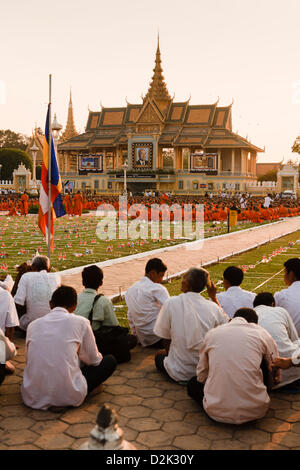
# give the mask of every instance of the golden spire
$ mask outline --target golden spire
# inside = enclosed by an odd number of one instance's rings
[[[154,73],[147,94],[145,98],[149,97],[153,98],[157,101],[166,101],[170,102],[172,100],[167,89],[167,87],[164,80],[162,67],[161,66],[161,56],[159,44],[159,35],[158,33],[157,48],[156,53],[155,66],[153,70]]]
[[[71,89],[70,91],[70,95],[68,111],[68,115],[66,127],[61,137],[60,141],[65,141],[77,135],[79,135],[78,134],[75,127],[73,113],[72,96]]]

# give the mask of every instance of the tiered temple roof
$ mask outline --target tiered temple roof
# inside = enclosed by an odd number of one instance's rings
[[[174,102],[170,96],[164,81],[163,72],[161,65],[161,55],[158,41],[156,53],[154,72],[148,91],[144,98],[142,104],[133,104],[127,103],[127,107],[111,108],[103,108],[99,111],[89,112],[86,128],[86,132],[80,135],[75,135],[59,145],[59,151],[81,151],[85,149],[114,147],[118,145],[127,143],[128,135],[147,135],[151,126],[156,128],[159,139],[159,144],[169,146],[199,146],[209,148],[223,147],[234,148],[243,148],[259,152],[264,151],[232,131],[232,104],[226,107],[218,107],[218,102],[208,105],[189,105],[190,100],[183,102]]]

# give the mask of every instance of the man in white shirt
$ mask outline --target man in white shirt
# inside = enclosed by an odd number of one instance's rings
[[[226,292],[217,293],[217,298],[221,306],[229,317],[232,318],[237,310],[241,308],[252,308],[255,295],[254,293],[244,290],[240,286],[242,283],[244,276],[242,269],[234,266],[229,266],[224,270],[223,277],[223,284]]]
[[[170,297],[167,289],[161,284],[165,273],[167,269],[166,265],[158,258],[153,258],[147,262],[145,270],[145,275],[142,279],[131,286],[127,291],[125,295],[125,299],[128,309],[128,319],[132,334],[136,335],[142,346],[162,346],[161,338],[156,335],[153,330],[160,309],[165,302]]]
[[[275,341],[265,329],[256,324],[258,319],[256,312],[252,309],[244,308],[237,311],[234,318],[228,323],[208,331],[200,351],[200,358],[197,370],[197,375],[188,382],[188,394],[200,404],[211,418],[220,422],[235,424],[240,424],[264,417],[269,407],[270,399],[263,381],[263,374],[260,366],[264,357],[270,365],[273,357],[277,356],[277,347]]]
[[[112,374],[116,366],[116,361],[114,357],[109,355],[104,357],[98,351],[93,333],[89,322],[86,318],[72,314],[76,308],[77,302],[77,293],[72,287],[61,286],[53,293],[50,304],[52,309],[48,314],[31,322],[27,329],[26,342],[26,366],[24,372],[21,392],[24,403],[31,408],[45,410],[52,407],[80,406],[88,393],[97,387]],[[85,365],[80,369],[79,360]]]
[[[37,256],[33,259],[31,267],[32,271],[23,274],[19,282],[17,291],[14,299],[20,318],[20,328],[26,330],[30,322],[45,315],[50,311],[49,302],[53,293],[61,284],[61,279],[59,274],[55,273],[49,273],[50,269],[50,261],[48,257],[44,256]],[[26,313],[22,312],[26,309]]]
[[[14,358],[17,354],[15,346],[5,335],[2,329],[0,329],[0,386],[4,380],[7,373],[6,366],[7,361]]]
[[[277,345],[279,355],[282,357],[291,357],[294,353],[300,349],[300,341],[294,324],[287,310],[281,307],[275,307],[275,301],[273,295],[267,292],[265,293],[259,293],[256,297],[253,305],[258,317],[258,324],[267,330],[275,341]],[[281,375],[281,382],[273,388],[280,388],[300,379],[300,369],[293,368],[286,371],[283,371]]]
[[[78,295],[78,300],[77,307],[75,311],[75,315],[80,315],[90,320],[89,317],[91,310],[93,310],[91,324],[93,332],[97,332],[101,327],[101,332],[100,339],[95,339],[99,350],[103,355],[112,354],[116,359],[118,363],[129,361],[131,357],[130,350],[136,346],[137,340],[136,336],[124,333],[120,334],[120,328],[118,320],[116,316],[112,302],[106,297],[102,295],[95,301],[99,287],[103,285],[103,272],[97,265],[92,265],[84,268],[82,272],[82,282],[85,288],[83,292]]]
[[[156,354],[155,361],[157,369],[163,371],[174,380],[180,382],[188,381],[195,375],[197,366],[199,359],[199,351],[204,339],[205,335],[210,329],[225,323],[230,319],[224,313],[222,309],[217,305],[216,300],[214,287],[210,287],[210,282],[209,273],[203,269],[192,268],[183,275],[181,289],[183,293],[175,297],[172,297],[165,302],[158,316],[154,329],[154,333],[168,341],[167,351],[161,351]],[[207,287],[208,292],[213,302],[206,299],[199,294],[206,288]]]
[[[19,326],[19,320],[16,309],[13,297],[9,292],[9,291],[4,289],[0,286],[0,328],[11,341],[13,339],[14,327]]]
[[[14,282],[11,276],[11,275],[8,274],[3,281],[0,281],[0,287],[7,290],[9,292],[11,292],[14,284]]]
[[[269,194],[264,198],[264,203],[263,207],[265,208],[269,208],[272,201],[272,200]]]
[[[289,313],[295,325],[299,337],[300,335],[300,258],[291,258],[284,263],[284,281],[288,288],[275,293],[274,297],[276,306],[284,307]]]

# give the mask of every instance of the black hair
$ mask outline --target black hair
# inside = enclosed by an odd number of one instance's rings
[[[268,292],[263,292],[258,294],[257,294],[254,300],[253,305],[255,307],[261,305],[271,306],[275,305],[275,300],[273,294]]]
[[[300,280],[300,259],[298,258],[291,258],[284,263],[284,267],[285,267],[288,274],[292,271],[297,279],[298,280]]]
[[[53,292],[51,300],[52,308],[58,307],[62,307],[67,309],[73,307],[77,305],[77,293],[75,289],[73,287],[62,285]]]
[[[91,288],[96,290],[102,285],[103,277],[103,273],[102,269],[95,265],[91,265],[83,269],[82,274],[82,284],[83,284],[85,288]]]
[[[248,308],[239,308],[235,313],[233,318],[240,317],[241,317],[247,320],[248,323],[253,323],[257,324],[258,322],[258,316],[254,309]]]
[[[228,266],[224,271],[223,275],[224,279],[228,281],[229,282],[231,286],[238,286],[242,283],[244,276],[242,269],[235,266]]]
[[[145,269],[145,273],[148,274],[152,271],[154,271],[158,273],[163,272],[164,272],[167,270],[167,266],[163,263],[161,259],[157,258],[151,258],[147,263]]]

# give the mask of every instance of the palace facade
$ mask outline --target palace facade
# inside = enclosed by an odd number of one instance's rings
[[[148,91],[140,104],[127,103],[127,107],[111,108],[102,108],[98,111],[89,111],[86,128],[83,134],[76,134],[73,118],[73,112],[69,108],[68,130],[58,144],[59,163],[63,184],[72,183],[74,190],[89,190],[98,194],[122,193],[124,189],[124,163],[127,167],[127,190],[133,193],[140,193],[150,189],[163,192],[169,191],[175,194],[202,194],[208,191],[228,190],[245,191],[249,183],[256,180],[256,163],[257,153],[264,151],[232,131],[232,105],[221,107],[216,103],[208,105],[191,105],[189,100],[182,102],[174,102],[168,91],[163,75],[160,49],[158,40],[156,54],[154,72]]]

